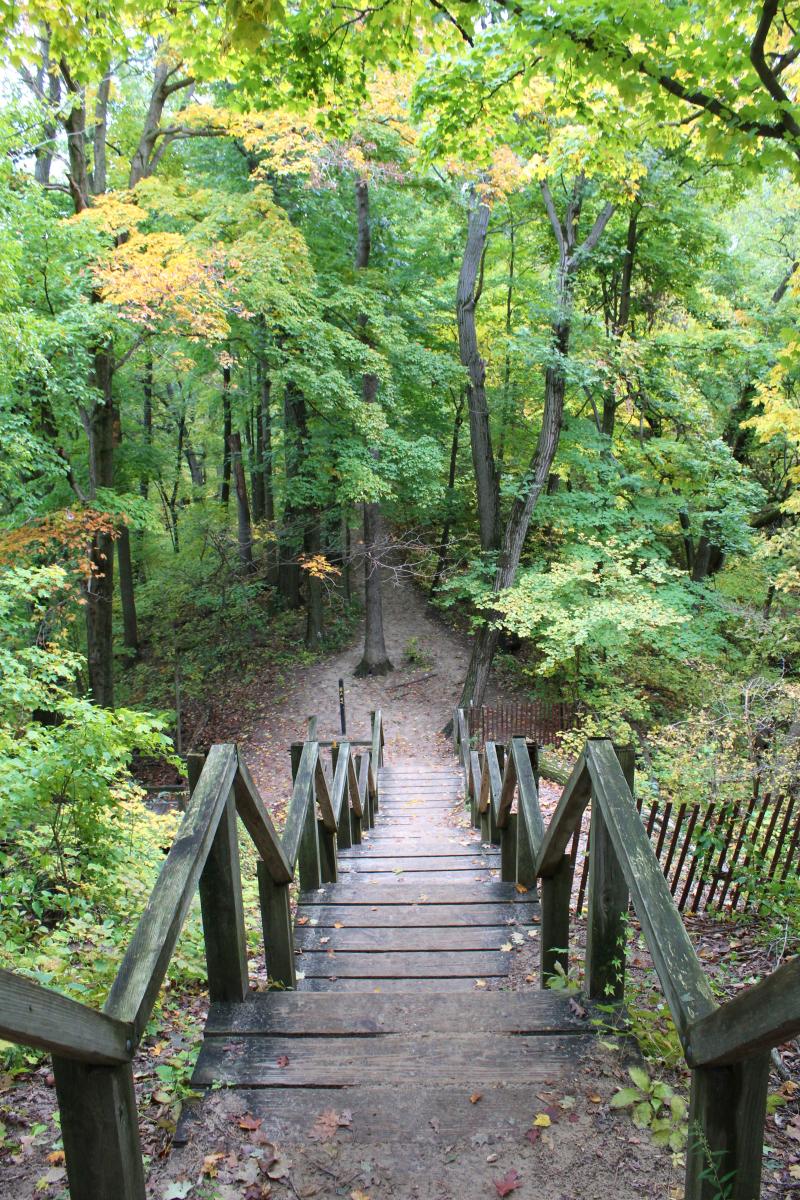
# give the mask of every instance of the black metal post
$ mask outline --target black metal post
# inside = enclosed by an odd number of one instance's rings
[[[346,722],[345,699],[344,686],[343,679],[340,678],[338,683],[339,699],[341,734],[346,735]]]

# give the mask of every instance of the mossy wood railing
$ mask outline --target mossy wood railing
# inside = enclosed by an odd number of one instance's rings
[[[558,806],[546,830],[540,813],[537,785],[537,749],[520,738],[512,739],[507,753],[489,741],[480,757],[471,747],[464,711],[454,713],[454,744],[464,771],[473,824],[482,828],[484,840],[500,844],[502,878],[530,888],[541,881],[541,985],[545,985],[558,966],[567,972],[573,861],[566,851],[588,804],[591,808],[589,883],[584,990],[588,1000],[606,1004],[624,999],[625,921],[632,901],[692,1074],[686,1166],[685,1200],[719,1200],[719,1180],[729,1179],[729,1200],[759,1200],[770,1050],[800,1033],[800,958],[791,959],[758,984],[721,1006],[715,1001],[638,812],[633,795],[634,760],[631,748],[617,748],[607,739],[589,739],[565,785]],[[516,811],[512,811],[515,789],[518,794]]]
[[[278,835],[241,755],[234,745],[214,745],[207,756],[189,755],[190,801],[101,1013],[12,972],[0,969],[0,1038],[51,1052],[71,1200],[145,1200],[146,1192],[131,1061],[153,1009],[195,891],[199,890],[206,957],[209,995],[212,1001],[243,1002],[249,987],[237,826],[237,813],[257,850],[259,896],[268,974],[273,988],[292,988],[295,984],[294,951],[289,892],[297,869],[301,890],[315,889],[337,877],[337,848],[360,842],[362,828],[371,826],[378,809],[378,768],[384,755],[381,711],[374,713],[368,751],[356,759],[346,739],[332,746],[333,772],[330,784],[323,767],[312,718],[308,741],[292,751],[293,790],[283,835]]]

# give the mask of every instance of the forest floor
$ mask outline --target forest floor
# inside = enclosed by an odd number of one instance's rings
[[[171,1146],[176,1107],[162,1101],[159,1064],[193,1055],[191,1027],[201,1028],[206,1000],[195,994],[165,1004],[158,1035],[146,1038],[135,1061],[142,1138],[149,1159],[148,1194],[156,1200],[276,1200],[340,1196],[354,1200],[471,1200],[511,1194],[543,1200],[598,1200],[610,1196],[681,1200],[683,1170],[670,1151],[654,1146],[648,1131],[634,1128],[628,1113],[609,1107],[614,1091],[629,1084],[630,1043],[599,1041],[596,1052],[577,1066],[569,1093],[531,1095],[530,1111],[517,1125],[494,1114],[487,1102],[475,1104],[473,1118],[456,1137],[436,1122],[398,1124],[397,1136],[386,1140],[336,1108],[336,1097],[321,1098],[319,1117],[304,1130],[251,1117],[234,1095],[212,1093],[184,1148]],[[313,663],[234,685],[216,707],[210,740],[238,740],[270,809],[280,824],[291,793],[289,743],[304,739],[308,715],[317,714],[320,738],[339,735],[338,680],[345,679],[348,730],[353,738],[368,737],[371,709],[383,709],[387,759],[430,758],[452,763],[452,746],[442,733],[460,689],[468,657],[468,639],[448,626],[413,585],[385,588],[386,647],[397,670],[382,678],[354,679],[364,629],[360,624],[347,648]],[[67,1194],[49,1063],[18,1079],[0,1074],[0,1200],[34,1197],[59,1200]],[[800,1054],[789,1060],[793,1079],[779,1082],[784,1106],[768,1121],[763,1198],[800,1194]],[[700,953],[711,973],[725,969],[734,933],[746,971],[725,990],[745,986],[763,951],[753,936],[753,956],[746,956],[752,933],[706,920]],[[526,945],[516,959],[509,986],[520,989],[538,986],[535,947]],[[630,960],[631,973],[649,984],[650,959],[644,951]],[[544,817],[556,805],[560,789],[542,784]],[[651,1074],[677,1083],[678,1075],[651,1063]],[[576,941],[582,942],[583,921],[576,921]],[[550,1121],[533,1124],[538,1113]]]

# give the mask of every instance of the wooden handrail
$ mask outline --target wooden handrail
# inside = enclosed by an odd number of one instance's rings
[[[616,854],[632,896],[634,906],[678,1033],[685,1048],[692,1024],[715,1010],[717,1006],[705,975],[655,855],[611,742],[597,739],[589,742],[584,754],[591,783],[593,799],[599,805]]]
[[[174,843],[169,852],[123,960],[104,1007],[106,1013],[133,1026],[135,1041],[140,1038],[153,1007],[234,781],[239,766],[234,746],[213,746],[210,752],[199,783],[192,797]]]
[[[337,830],[340,824],[343,805],[346,807],[348,795],[348,780],[351,757],[351,750],[349,742],[345,740],[339,743],[335,769],[331,789],[330,800],[333,816]]]
[[[118,1020],[8,970],[0,969],[0,1038],[14,1042],[42,1048],[63,1057],[89,1063],[114,1065],[129,1062],[133,1051],[133,1030],[130,1024]]]
[[[282,843],[247,767],[241,755],[237,753],[238,770],[234,782],[234,788],[237,811],[261,858],[265,863],[275,883],[291,883],[293,876],[293,871],[286,857]]]
[[[318,747],[316,742],[308,741],[303,744],[303,748],[294,784],[282,838],[285,856],[293,874],[297,859],[308,807],[312,797],[312,787],[317,763]]]
[[[800,957],[785,964],[766,979],[721,1007],[717,1006],[637,810],[633,794],[634,758],[628,747],[617,751],[608,739],[590,739],[569,776],[549,760],[538,759],[543,774],[565,786],[546,831],[541,820],[534,772],[524,739],[512,739],[501,782],[495,743],[487,742],[480,772],[464,752],[467,741],[464,713],[457,709],[454,715],[454,748],[466,769],[468,796],[491,840],[500,841],[502,878],[529,886],[531,880],[541,879],[541,976],[543,984],[558,966],[567,971],[573,860],[565,852],[591,799],[592,809],[589,854],[589,896],[584,989],[591,1001],[622,1000],[624,992],[625,920],[631,898],[693,1075],[684,1200],[712,1200],[718,1193],[707,1166],[713,1161],[715,1175],[731,1181],[731,1200],[754,1200],[759,1194],[770,1048],[800,1032]],[[517,813],[512,813],[513,779],[518,789]]]
[[[800,1034],[800,956],[782,965],[759,983],[740,993],[692,1026],[686,1051],[687,1061],[693,1066],[717,1066],[730,1064],[783,1043]]]
[[[352,754],[348,756],[348,789],[352,810],[359,819],[363,816],[363,806],[358,777],[356,771],[355,759]]]
[[[584,810],[589,802],[591,783],[586,767],[585,755],[581,754],[565,786],[554,814],[544,834],[543,840],[537,857],[536,868],[537,875],[544,877],[552,876],[559,870],[568,842],[578,826]]]
[[[333,809],[328,784],[319,751],[318,743],[315,743],[317,747],[317,755],[314,774],[317,801],[325,828],[332,833],[337,833],[338,819]]]

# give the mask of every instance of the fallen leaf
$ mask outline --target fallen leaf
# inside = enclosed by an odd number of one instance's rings
[[[369,1196],[365,1192],[360,1189],[356,1189],[350,1193],[350,1200],[369,1200]]]
[[[251,1114],[246,1114],[239,1119],[238,1124],[241,1129],[249,1131],[254,1131],[259,1129],[262,1123],[262,1119],[255,1119]]]
[[[56,1150],[47,1155],[47,1162],[52,1165],[62,1165],[65,1161],[65,1153],[63,1149],[59,1150]]]
[[[792,1179],[796,1180],[800,1180],[800,1164],[792,1164],[789,1168],[789,1174]]]
[[[509,952],[512,950],[512,946],[511,942],[506,942],[500,946],[500,952]]]
[[[296,924],[301,926],[309,923],[309,918],[306,916],[300,916],[296,918]]]
[[[193,1189],[193,1183],[189,1181],[174,1181],[166,1186],[165,1190],[162,1193],[162,1200],[184,1200]]]
[[[587,1096],[590,1102],[594,1104],[598,1104],[602,1102],[602,1097],[598,1094],[594,1093]]]
[[[288,1066],[290,1061],[288,1056],[284,1054],[277,1057],[276,1062],[280,1068],[284,1068]]]
[[[224,1152],[214,1152],[204,1157],[201,1169],[201,1175],[214,1178],[217,1175],[220,1161],[225,1157]]]
[[[476,1104],[480,1101],[482,1097],[481,1093],[476,1092],[470,1095],[469,1100],[472,1105]]]
[[[486,988],[486,980],[482,979],[475,979],[475,986],[478,988]]]
[[[494,1185],[499,1197],[504,1197],[521,1186],[522,1179],[516,1169],[512,1168],[500,1179],[494,1181]]]
[[[515,883],[515,890],[520,894],[525,894],[528,892],[528,888],[520,883]]]
[[[533,1122],[533,1127],[544,1128],[550,1127],[552,1123],[551,1117],[544,1113],[539,1113],[535,1118]]]
[[[350,1127],[352,1123],[352,1114],[348,1111],[343,1111],[341,1114],[332,1109],[327,1109],[318,1115],[309,1135],[314,1140],[326,1141],[332,1139],[340,1127]]]
[[[266,1172],[270,1180],[279,1180],[284,1178],[288,1175],[292,1165],[289,1159],[279,1153],[269,1166]]]

